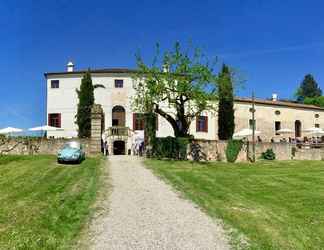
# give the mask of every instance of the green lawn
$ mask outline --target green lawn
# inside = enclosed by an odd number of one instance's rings
[[[183,192],[185,196],[196,203],[212,217],[221,218],[226,225],[234,229],[238,234],[242,233],[248,240],[251,249],[324,249],[324,162],[316,161],[259,162],[253,165],[249,164],[238,164],[212,163],[204,164],[175,161],[146,160],[146,165],[157,174],[175,186],[175,188]]]
[[[99,176],[103,170],[103,166],[101,158],[89,158],[80,165],[57,165],[55,157],[49,156],[2,156],[0,159],[0,249],[70,249],[73,245],[90,212],[90,207],[93,203],[96,197],[97,190],[100,185]]]

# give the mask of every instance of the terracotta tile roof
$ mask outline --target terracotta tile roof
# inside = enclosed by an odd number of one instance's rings
[[[296,103],[295,102],[283,101],[277,100],[277,101],[262,99],[255,98],[255,104],[267,105],[272,106],[276,106],[287,107],[304,109],[308,109],[315,110],[324,111],[324,108],[312,105]],[[252,103],[252,99],[250,98],[235,97],[235,102],[240,103]]]

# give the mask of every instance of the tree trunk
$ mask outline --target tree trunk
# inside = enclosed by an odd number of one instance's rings
[[[188,130],[189,130],[189,126],[187,122],[184,122],[184,119],[179,119],[180,125],[172,116],[160,109],[158,105],[157,104],[154,110],[155,112],[165,118],[171,125],[174,131],[175,138],[176,137],[189,137]]]

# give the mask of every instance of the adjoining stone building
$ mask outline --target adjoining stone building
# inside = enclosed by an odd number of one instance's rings
[[[136,94],[133,87],[136,83],[132,77],[134,70],[121,68],[108,68],[91,70],[93,84],[101,84],[106,87],[95,89],[95,102],[101,105],[104,113],[104,130],[111,149],[115,154],[123,154],[132,148],[135,134],[140,132],[144,129],[144,125],[141,114],[133,112],[131,105],[132,96]],[[295,131],[290,135],[285,135],[286,137],[304,137],[303,130],[312,127],[319,127],[324,126],[324,109],[316,106],[299,104],[290,102],[283,102],[274,98],[270,100],[255,99],[255,109],[256,129],[262,132],[260,136],[263,141],[270,141],[272,138],[277,139],[283,137],[276,134],[276,130],[286,128]],[[47,109],[48,125],[62,128],[62,131],[54,131],[48,132],[48,137],[65,138],[77,137],[77,126],[75,123],[75,118],[78,100],[76,91],[80,86],[85,70],[74,70],[74,66],[71,62],[67,66],[67,71],[45,73],[47,85]],[[218,140],[217,131],[217,111],[205,111],[190,125],[190,132],[196,139],[214,140]],[[252,126],[251,99],[243,98],[235,98],[235,132]],[[172,128],[166,120],[158,116],[157,137],[173,136],[173,132]]]

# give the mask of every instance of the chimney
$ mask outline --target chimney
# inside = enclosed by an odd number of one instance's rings
[[[67,65],[67,72],[73,72],[74,70],[74,65],[70,60]]]
[[[278,99],[278,95],[275,93],[273,93],[272,96],[272,101],[277,101]]]

